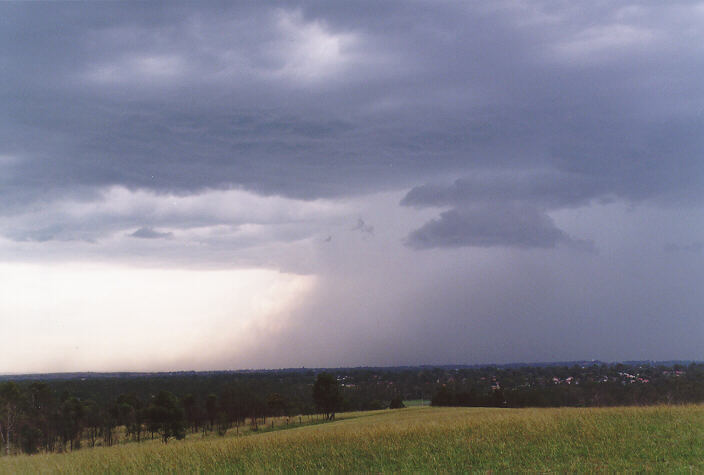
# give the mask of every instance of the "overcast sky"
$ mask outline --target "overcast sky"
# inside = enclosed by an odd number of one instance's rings
[[[320,2],[158,3],[1,3],[0,21],[0,372],[219,369],[577,360],[704,359],[704,2]]]

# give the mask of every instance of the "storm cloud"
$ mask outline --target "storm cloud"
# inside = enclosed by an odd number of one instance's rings
[[[281,308],[246,329],[246,351],[204,350],[202,367],[226,367],[373,364],[556,358],[704,357],[689,335],[701,333],[702,297],[693,284],[701,277],[704,192],[704,6],[697,2],[581,4],[557,2],[301,2],[88,4],[2,3],[0,12],[0,258],[3,263],[47,265],[81,262],[114,266],[193,270],[263,269],[307,278],[305,298],[286,296],[291,308]],[[309,359],[298,350],[308,338],[332,343]],[[417,353],[402,348],[401,335],[414,343]],[[479,277],[480,269],[491,269],[490,284]],[[628,336],[632,327],[639,327],[637,341]]]
[[[561,243],[586,249],[592,247],[591,243],[573,239],[556,227],[546,210],[586,206],[599,197],[601,202],[607,201],[609,195],[603,191],[608,185],[604,183],[595,183],[581,177],[555,173],[531,173],[527,174],[502,174],[459,179],[449,186],[427,185],[415,187],[400,201],[401,205],[416,207],[453,207],[448,211],[443,212],[438,219],[429,222],[409,235],[405,244],[417,249],[470,246],[489,247],[493,246],[540,247],[549,248]]]
[[[295,8],[241,4],[228,7],[148,4],[137,7],[10,4],[3,7],[4,79],[1,93],[6,111],[2,120],[3,156],[12,157],[4,166],[11,190],[33,188],[65,193],[81,187],[120,184],[130,187],[189,191],[237,184],[258,192],[304,197],[348,195],[409,184],[432,175],[446,175],[470,169],[550,169],[634,200],[685,192],[700,197],[702,135],[701,88],[696,72],[703,62],[697,47],[701,10],[697,4],[639,5],[583,9],[558,3],[497,3],[491,7],[446,4],[443,8],[419,3],[334,7],[320,3],[305,3]]]
[[[507,246],[549,248],[563,242],[570,243],[571,239],[564,233],[556,228],[552,220],[545,214],[534,208],[528,207],[500,207],[492,206],[487,208],[452,210],[443,212],[438,219],[429,222],[409,235],[407,243],[411,248],[422,249],[436,247],[449,247],[476,246],[480,247]]]

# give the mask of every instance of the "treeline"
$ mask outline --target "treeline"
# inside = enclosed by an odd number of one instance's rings
[[[119,442],[159,439],[164,442],[185,437],[187,433],[218,434],[223,435],[244,425],[256,430],[271,417],[291,418],[293,424],[298,417],[324,413],[326,419],[333,419],[336,411],[368,410],[403,406],[402,400],[419,400],[441,406],[542,407],[629,405],[704,402],[704,365],[587,364],[568,366],[455,368],[441,367],[337,369],[323,378],[329,387],[314,389],[324,373],[311,370],[164,374],[114,377],[76,377],[61,379],[56,376],[44,381],[18,378],[0,383],[0,440],[3,454],[69,451],[88,446],[109,446]]]
[[[344,408],[344,401],[337,378],[331,374],[323,372],[290,375],[265,373],[246,376],[214,375],[184,379],[174,378],[150,377],[117,381],[113,378],[75,381],[8,381],[0,384],[0,436],[5,454],[74,451],[83,446],[113,446],[117,441],[118,433],[126,440],[137,442],[158,438],[166,444],[171,439],[183,439],[188,432],[207,434],[214,432],[223,437],[232,427],[238,432],[241,425],[250,424],[249,430],[257,430],[271,417],[286,417],[286,425],[292,415],[297,414],[299,424],[303,416],[318,413],[326,420],[334,420],[335,412]],[[105,388],[133,387],[136,381],[141,390],[110,397]],[[182,392],[181,397],[162,389],[153,394],[144,388],[155,388],[154,381],[161,381],[165,387],[178,387]],[[214,380],[222,384],[219,393],[205,393],[203,389],[212,389]],[[74,395],[66,390],[66,386],[81,389]],[[273,388],[281,388],[283,392],[267,392]],[[92,392],[94,398],[84,397]]]
[[[694,363],[687,366],[677,365],[670,367],[654,365],[603,365],[560,367],[526,368],[488,371],[483,370],[484,375],[479,378],[454,377],[450,374],[434,394],[431,404],[439,406],[530,407],[593,406],[615,406],[694,403],[704,402],[704,365]]]
[[[183,439],[187,431],[224,432],[233,425],[239,425],[248,417],[257,420],[279,409],[281,402],[274,394],[267,403],[253,398],[243,398],[236,401],[211,395],[203,401],[198,401],[191,395],[179,398],[167,391],[161,391],[144,401],[134,394],[121,394],[108,404],[101,405],[90,399],[81,399],[64,393],[59,397],[45,382],[33,382],[25,387],[12,382],[7,382],[0,385],[1,423],[3,449],[6,455],[13,453],[61,452],[80,449],[85,444],[92,447],[96,445],[110,446],[117,442],[117,428],[124,428],[120,433],[125,439],[139,441],[157,437],[166,442],[173,438]]]
[[[305,383],[306,395],[299,394],[297,385],[289,385],[287,396],[276,392],[265,394],[265,388],[272,385],[262,384],[252,391],[251,382],[230,383],[218,393],[188,393],[179,397],[165,390],[141,396],[136,392],[124,393],[110,399],[102,390],[94,392],[98,400],[57,390],[67,384],[74,385],[76,381],[52,383],[36,381],[26,383],[9,381],[0,384],[0,437],[5,455],[17,453],[60,452],[79,449],[83,446],[111,446],[117,442],[118,433],[126,440],[137,442],[158,438],[165,443],[172,439],[183,439],[187,432],[224,435],[233,428],[239,432],[239,427],[247,423],[251,425],[250,430],[256,430],[271,417],[310,414],[317,411],[329,417],[342,407],[342,399],[335,376],[320,372],[315,385]],[[104,380],[100,381],[83,381],[78,385],[93,388],[110,387],[115,381]],[[142,382],[151,387],[153,382],[147,378]],[[181,389],[189,389],[192,384],[183,384]],[[80,395],[87,393],[84,387]]]

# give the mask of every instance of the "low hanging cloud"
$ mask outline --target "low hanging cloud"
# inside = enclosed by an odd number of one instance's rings
[[[440,217],[427,223],[420,228],[410,233],[405,242],[410,248],[419,249],[472,246],[481,247],[509,246],[523,248],[552,248],[559,244],[580,244],[555,226],[553,220],[545,213],[533,206],[492,206],[454,209],[441,213]]]
[[[401,201],[401,205],[417,208],[436,207],[452,207],[437,218],[428,222],[408,235],[404,244],[415,249],[477,247],[553,248],[560,244],[583,250],[594,250],[593,243],[572,237],[557,227],[547,211],[588,205],[598,197],[604,203],[610,195],[608,181],[597,181],[581,175],[555,172],[535,171],[531,172],[500,172],[479,174],[457,180],[449,186],[427,184],[412,188]]]
[[[356,211],[345,204],[326,200],[299,200],[276,196],[263,196],[241,190],[207,190],[194,194],[159,194],[144,190],[131,190],[124,187],[108,187],[86,197],[78,196],[54,200],[41,207],[18,206],[11,215],[0,215],[0,253],[32,260],[63,254],[69,260],[89,256],[127,260],[136,254],[147,257],[154,263],[178,262],[208,266],[269,264],[274,256],[291,252],[290,247],[336,229],[347,228]],[[285,258],[275,265],[289,268],[291,259]]]

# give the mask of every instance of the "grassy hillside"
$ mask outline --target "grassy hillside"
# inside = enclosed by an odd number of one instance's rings
[[[421,407],[398,410],[343,414],[337,422],[250,435],[201,440],[193,437],[183,442],[130,444],[109,448],[86,449],[68,454],[6,457],[0,458],[0,472],[32,473],[53,471],[94,473],[129,472],[332,471],[399,471],[421,470],[468,471],[506,470],[559,471],[631,470],[678,471],[704,470],[704,405],[635,408],[538,409],[442,408]]]

